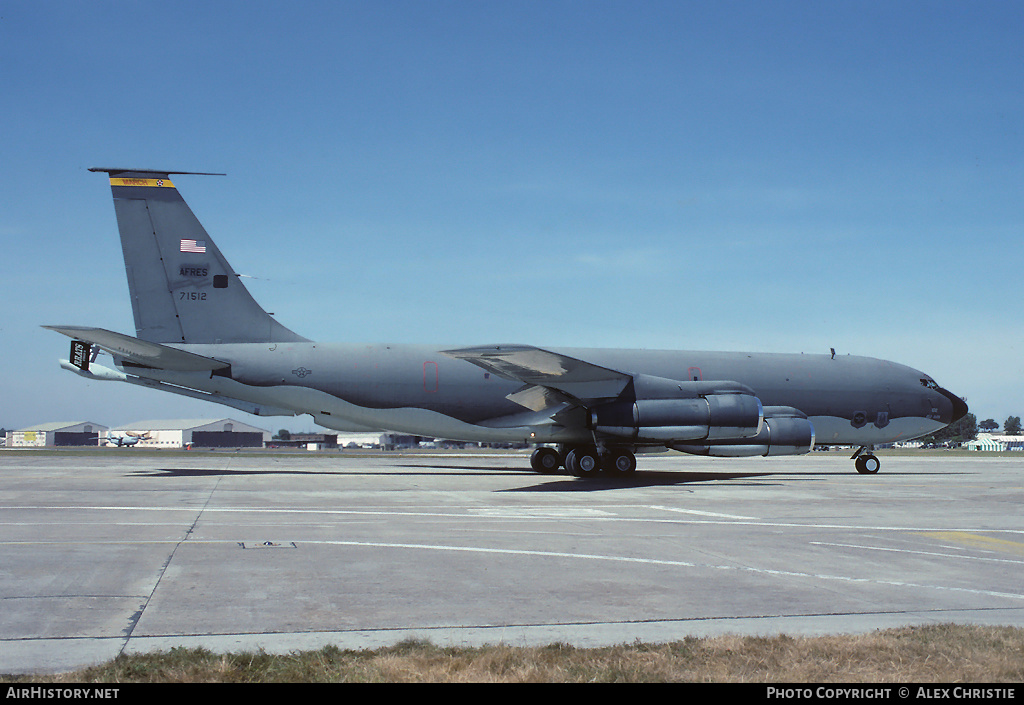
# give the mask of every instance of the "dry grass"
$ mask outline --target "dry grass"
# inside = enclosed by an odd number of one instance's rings
[[[588,649],[559,644],[537,647],[488,646],[479,648],[443,647],[412,640],[374,651],[354,651],[328,647],[317,651],[277,655],[262,653],[216,654],[203,649],[176,649],[162,653],[119,657],[108,664],[58,676],[0,677],[0,681],[125,683],[140,682],[701,682],[870,683],[899,682],[931,683],[1019,683],[1024,681],[1024,628],[941,625],[882,631],[856,636],[802,637],[760,637],[726,636],[705,639],[695,638],[664,644],[632,644]]]

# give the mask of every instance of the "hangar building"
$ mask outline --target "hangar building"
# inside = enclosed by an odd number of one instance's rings
[[[24,429],[8,432],[6,444],[11,447],[97,446],[100,435],[105,437],[109,427],[92,422],[54,422],[29,427]]]
[[[137,448],[180,448],[192,446],[200,447],[231,448],[245,447],[262,448],[271,435],[269,431],[227,418],[214,420],[204,419],[164,420],[142,421],[121,426],[111,429],[111,436],[136,436],[140,438]]]

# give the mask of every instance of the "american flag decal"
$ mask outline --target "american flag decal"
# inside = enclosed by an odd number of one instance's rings
[[[205,241],[202,241],[190,239],[182,239],[180,242],[180,252],[197,253],[206,253],[206,245]]]

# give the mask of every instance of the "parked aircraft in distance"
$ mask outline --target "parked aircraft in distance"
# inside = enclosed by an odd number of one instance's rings
[[[967,414],[967,405],[922,371],[888,361],[858,356],[604,349],[551,349],[519,344],[456,346],[335,343],[314,342],[286,328],[257,304],[169,178],[185,173],[160,170],[93,168],[109,176],[134,314],[136,336],[82,326],[45,326],[72,338],[71,356],[61,365],[89,378],[121,381],[232,406],[257,415],[311,414],[319,425],[342,431],[387,431],[464,441],[521,442],[537,445],[530,462],[537,472],[552,473],[562,467],[578,477],[634,473],[637,451],[667,448],[698,455],[727,457],[804,454],[818,443],[857,446],[856,470],[874,474],[880,467],[872,446],[930,434]],[[112,367],[95,363],[100,350],[113,356]]]
[[[107,442],[115,445],[118,447],[132,447],[139,443],[141,439],[138,436],[124,435],[119,436],[111,433],[107,437]]]

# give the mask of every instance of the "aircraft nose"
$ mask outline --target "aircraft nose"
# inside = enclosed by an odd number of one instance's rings
[[[948,424],[956,422],[965,416],[968,412],[968,406],[964,400],[944,388],[939,387],[938,391],[949,400],[951,405],[949,409],[943,409],[941,420]]]

